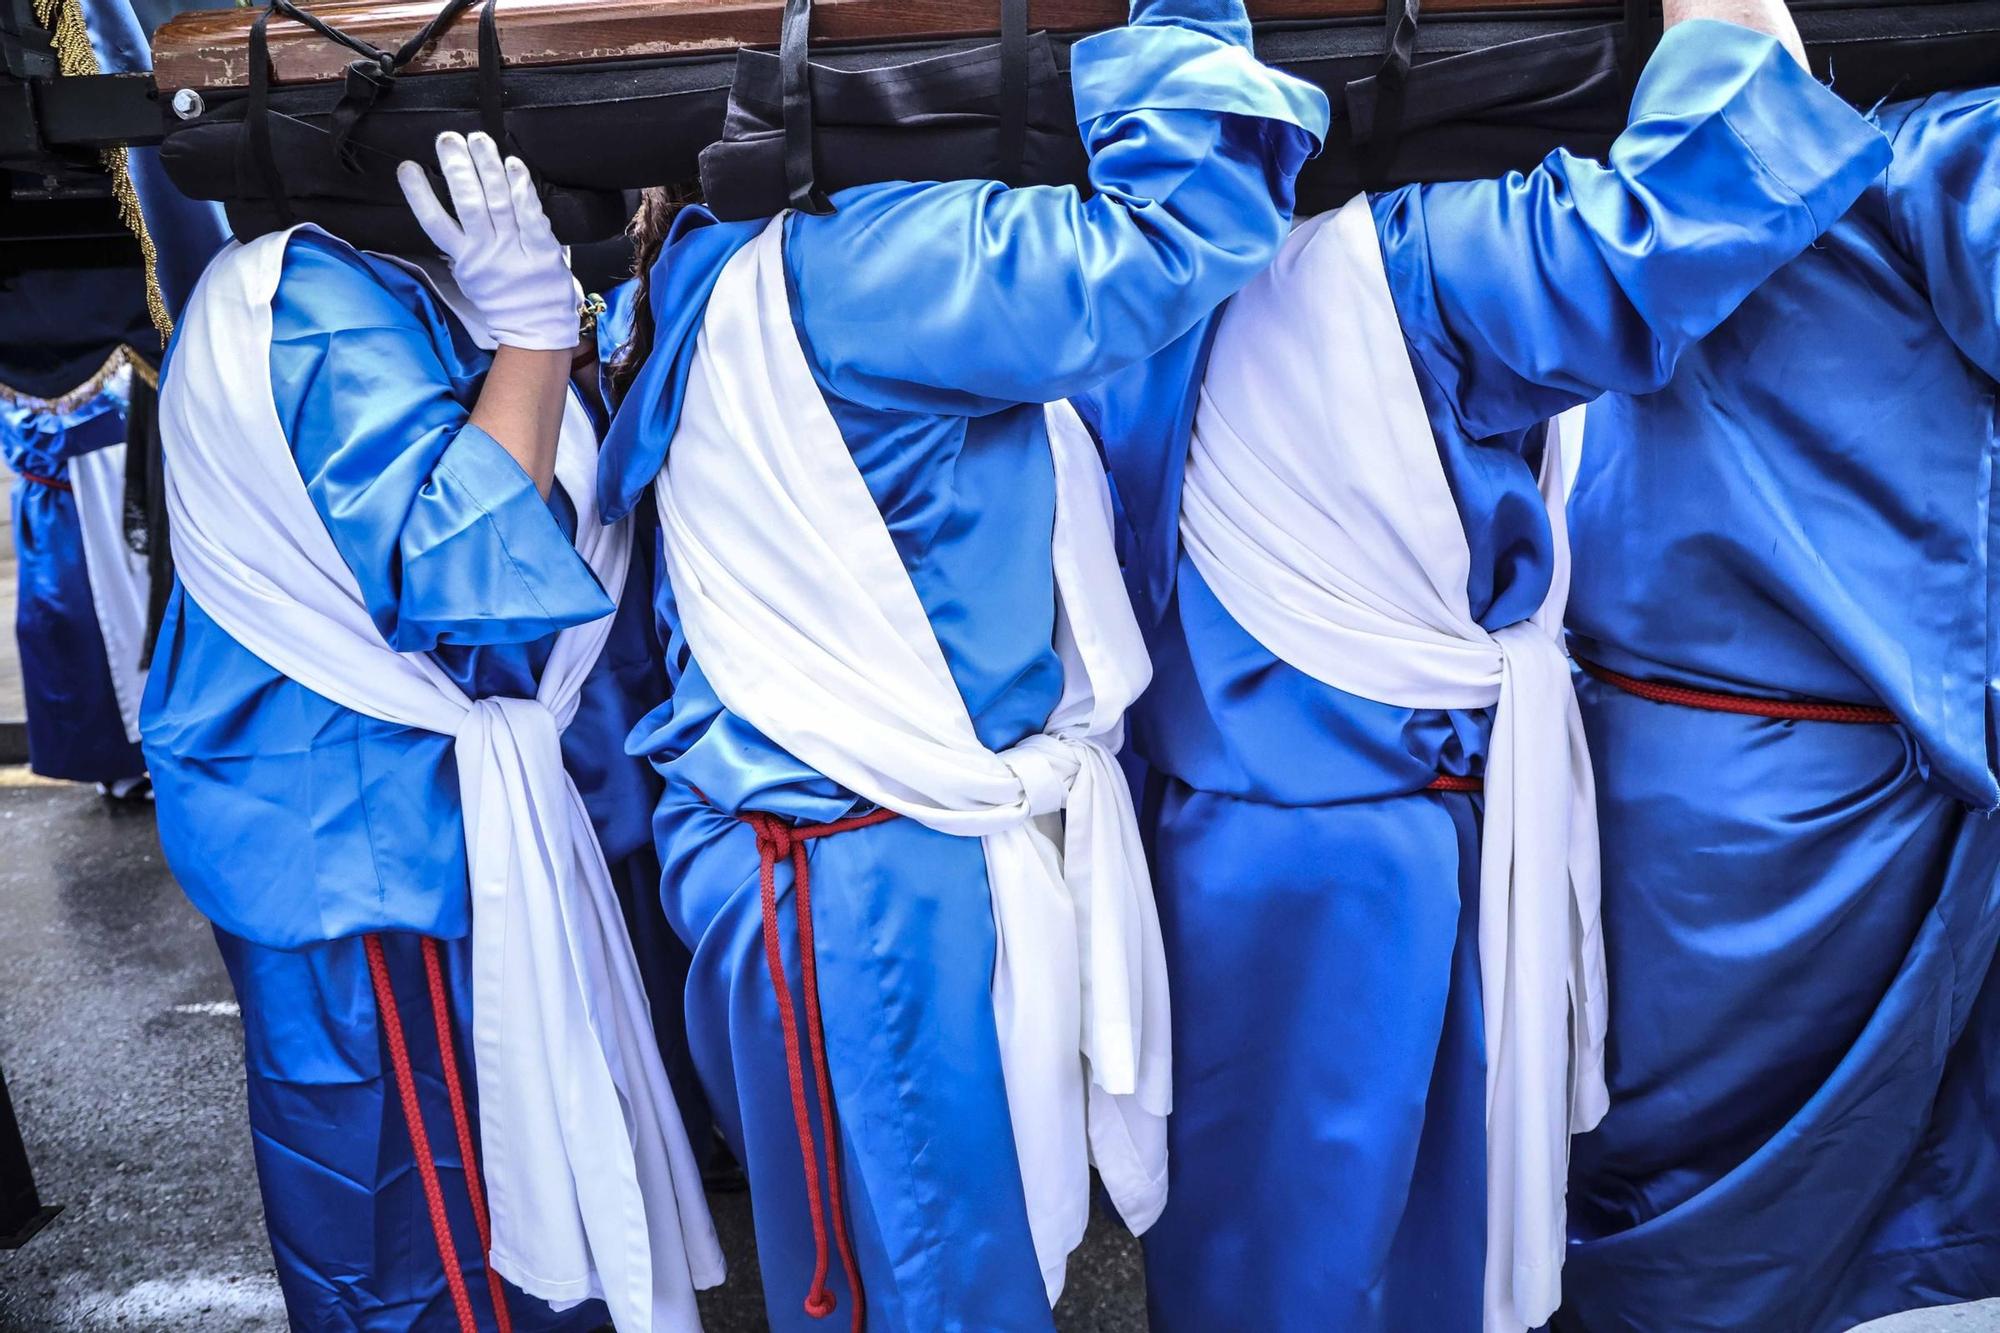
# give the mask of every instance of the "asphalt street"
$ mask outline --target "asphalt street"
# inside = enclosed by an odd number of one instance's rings
[[[17,1252],[0,1252],[0,1333],[277,1333],[286,1326],[261,1223],[244,1114],[239,1019],[208,929],[180,895],[162,861],[149,812],[114,808],[83,787],[32,780],[20,769],[0,768],[0,1057],[44,1198],[64,1209],[54,1223]],[[1141,1333],[1146,1328],[1137,1246],[1102,1219],[1075,1261],[1057,1323],[1063,1333]],[[765,1327],[749,1239],[748,1199],[727,1193],[712,1200],[730,1257],[732,1281],[704,1304],[707,1333],[757,1333]],[[1871,1333],[2000,1333],[2000,1304],[1920,1313],[1871,1327]]]
[[[111,1329],[167,1333],[277,1333],[286,1323],[262,1228],[244,1109],[240,1026],[231,992],[207,927],[182,897],[162,861],[149,812],[117,809],[84,787],[35,781],[18,768],[0,768],[0,1059],[44,1199],[64,1209],[54,1223],[15,1253],[0,1252],[0,1333],[92,1333]],[[1133,1333],[1144,1328],[1137,1245],[1101,1221],[1075,1262],[1058,1321],[1063,1333]],[[748,1198],[737,1192],[712,1200],[730,1260],[731,1281],[704,1301],[706,1333],[758,1333],[766,1327],[750,1239]]]

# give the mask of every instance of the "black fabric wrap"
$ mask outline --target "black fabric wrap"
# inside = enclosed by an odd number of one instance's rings
[[[47,265],[37,263],[33,249],[0,257],[0,384],[31,397],[55,399],[68,393],[93,376],[121,345],[130,347],[152,364],[158,364],[162,342],[148,315],[144,273],[134,244],[128,257],[120,247],[107,245],[106,263],[68,267],[69,255],[43,256]]]
[[[1006,8],[1003,39],[815,50],[795,72],[813,113],[787,155],[784,61],[776,50],[507,71],[502,94],[507,144],[533,167],[558,236],[571,243],[614,236],[628,214],[619,191],[699,180],[712,207],[727,218],[764,217],[791,203],[801,179],[822,196],[868,181],[986,178],[1028,184],[1083,184],[1086,166],[1074,124],[1068,77],[1069,37],[1019,32]],[[1531,166],[1556,147],[1598,156],[1621,129],[1639,57],[1658,37],[1654,0],[1608,0],[1603,10],[1495,15],[1423,14],[1419,43],[1414,4],[1389,17],[1260,26],[1258,56],[1326,89],[1335,112],[1326,151],[1307,166],[1300,183],[1302,209],[1328,208],[1362,188],[1487,176]],[[393,178],[401,158],[430,161],[435,134],[489,125],[494,84],[469,71],[395,78],[349,133],[353,169],[342,165],[332,137],[340,84],[265,88],[270,147],[291,212],[368,247],[410,250],[424,245]],[[1818,71],[1855,105],[2000,79],[2000,0],[1793,0]],[[161,157],[179,187],[195,197],[222,200],[240,236],[274,227],[273,186],[260,170],[243,170],[249,95],[213,95],[203,116],[170,129]],[[1395,56],[1398,32],[1408,35],[1408,68]],[[1027,59],[1013,67],[1003,57],[1017,40]]]
[[[128,545],[145,558],[148,577],[148,605],[141,659],[142,668],[150,666],[174,580],[174,567],[168,529],[157,390],[137,375],[133,377],[127,419],[127,447],[125,485],[125,528]]]
[[[992,179],[1045,184],[1084,183],[1087,164],[1076,132],[1070,90],[1047,35],[1022,35],[1023,58],[1011,133],[1002,42],[953,49],[824,54],[813,59],[810,78],[817,185],[828,192],[880,180]],[[790,202],[783,165],[786,127],[781,62],[768,52],[746,50],[739,55],[721,137],[700,154],[701,185],[707,206],[725,220],[768,216]]]

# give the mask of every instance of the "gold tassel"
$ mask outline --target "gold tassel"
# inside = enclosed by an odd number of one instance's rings
[[[158,372],[128,345],[119,345],[93,374],[80,384],[55,398],[41,398],[0,382],[0,401],[41,413],[64,415],[84,406],[101,394],[109,382],[129,365],[133,374],[157,389]]]
[[[148,312],[163,341],[171,336],[174,326],[159,286],[157,251],[141,211],[123,148],[102,151],[121,221],[131,230],[139,244],[143,260]],[[50,30],[60,73],[66,76],[94,75],[101,72],[89,39],[80,0],[33,0],[36,20]]]

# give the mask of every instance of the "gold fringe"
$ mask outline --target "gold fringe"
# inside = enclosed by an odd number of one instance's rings
[[[130,346],[121,344],[92,375],[79,385],[54,398],[40,398],[0,382],[0,401],[35,411],[59,415],[71,412],[85,405],[102,393],[107,383],[129,365],[134,375],[157,389],[158,373]]]
[[[163,341],[171,336],[174,326],[159,286],[157,251],[141,211],[124,148],[115,148],[102,151],[121,221],[132,231],[140,247],[143,261],[148,312]],[[101,72],[89,39],[80,0],[32,0],[37,21],[50,30],[60,73],[67,76],[95,75]]]
[[[158,369],[146,361],[143,356],[128,346],[123,349],[126,353],[134,375],[152,389],[158,391],[160,378]]]

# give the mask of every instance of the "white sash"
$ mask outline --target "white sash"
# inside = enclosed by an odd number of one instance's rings
[[[1487,1062],[1488,1210],[1487,1333],[1516,1333],[1542,1324],[1559,1302],[1569,1135],[1593,1127],[1606,1107],[1602,1052],[1606,1017],[1596,820],[1590,762],[1559,636],[1570,572],[1561,493],[1563,430],[1550,429],[1541,480],[1557,555],[1549,597],[1530,620],[1489,633],[1471,615],[1466,592],[1470,554],[1409,358],[1365,197],[1298,227],[1274,266],[1231,301],[1220,323],[1197,411],[1183,494],[1181,538],[1198,571],[1233,618],[1283,661],[1337,689],[1399,707],[1472,710],[1497,705],[1486,773],[1479,936]]]
[[[455,737],[472,896],[473,1045],[495,1268],[525,1291],[561,1305],[601,1296],[622,1331],[698,1329],[694,1289],[721,1281],[723,1266],[691,1152],[661,1062],[630,942],[588,814],[562,763],[559,738],[609,631],[611,616],[560,633],[535,697],[469,700],[427,654],[394,652],[379,635],[357,586],[310,501],[276,413],[269,375],[271,309],[290,232],[227,248],[207,269],[186,311],[160,398],[168,501],[177,571],[190,596],[239,643],[282,674],[344,707],[386,721]],[[629,526],[602,527],[594,503],[595,436],[574,396],[565,409],[556,473],[578,509],[578,549],[607,589],[621,589],[629,555]]]
[[[795,756],[861,797],[942,832],[983,839],[998,946],[993,991],[1006,1089],[1036,1248],[1052,1302],[1088,1218],[1091,1159],[1128,1224],[1143,1231],[1163,1206],[1170,1077],[1165,960],[1129,792],[1115,758],[1124,712],[1151,672],[1113,555],[1108,489],[1091,437],[1066,404],[1047,411],[1058,498],[1052,548],[1059,603],[1054,642],[1065,668],[1062,696],[1044,731],[997,755],[981,743],[909,575],[812,375],[792,324],[782,260],[783,216],[728,262],[708,304],[677,430],[657,492],[669,575],[690,647],[724,705]]]
[[[143,654],[149,582],[145,559],[131,550],[124,531],[126,445],[119,442],[68,460],[68,477],[79,514],[83,551],[93,604],[125,733],[135,744],[139,739],[138,713],[147,675],[139,663]],[[106,387],[124,400],[132,371],[128,363]]]

